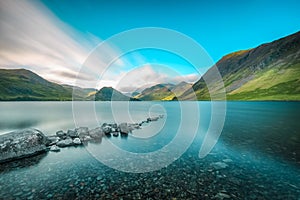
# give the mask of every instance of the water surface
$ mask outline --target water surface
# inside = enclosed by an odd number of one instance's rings
[[[96,150],[104,154],[110,154],[110,144],[134,153],[146,153],[158,150],[169,144],[176,135],[183,117],[181,107],[178,102],[132,102],[128,104],[124,102],[117,102],[112,108],[110,102],[96,102],[94,115],[98,119],[90,118],[90,111],[85,102],[78,102],[74,121],[71,102],[1,102],[0,107],[0,134],[10,131],[30,127],[35,127],[48,135],[53,135],[58,130],[72,129],[77,126],[87,126],[92,128],[104,122],[122,121],[131,122],[138,122],[148,117],[163,113],[165,117],[144,127],[126,138],[117,137],[103,138],[100,144],[90,144],[86,147],[71,147],[62,149],[59,153],[50,152],[38,156],[0,165],[0,199],[30,199],[53,198],[64,199],[73,198],[84,199],[88,198],[145,199],[146,197],[154,199],[205,199],[229,197],[235,199],[300,199],[300,159],[299,155],[300,137],[300,103],[294,102],[228,102],[224,128],[217,144],[209,155],[202,159],[198,157],[199,149],[202,143],[202,139],[208,128],[211,116],[211,107],[209,102],[199,102],[200,117],[199,126],[195,140],[183,155],[173,163],[159,170],[146,173],[126,173],[108,167],[100,162],[91,154],[91,150]],[[218,162],[224,163],[228,166],[223,169],[218,169],[213,165]],[[190,102],[182,102],[189,106]],[[191,134],[187,129],[186,134]]]

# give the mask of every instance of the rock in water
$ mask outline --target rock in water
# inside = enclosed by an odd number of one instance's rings
[[[147,118],[147,120],[148,122],[155,121],[156,121],[160,118],[158,117],[151,117]]]
[[[75,131],[78,136],[88,135],[89,133],[88,127],[78,127],[80,128],[76,128]]]
[[[80,139],[78,138],[77,138],[73,139],[73,141],[74,145],[78,145],[82,144]]]
[[[27,157],[38,154],[44,152],[46,152],[47,148],[46,147],[46,143],[48,142],[47,138],[43,133],[38,130],[34,129],[26,129],[24,130],[16,131],[12,132],[2,135],[0,135],[0,163],[8,161],[11,161],[20,158]]]
[[[57,130],[56,135],[61,138],[66,137],[67,134],[65,133],[61,130],[59,131],[58,132]]]
[[[112,132],[112,128],[109,126],[106,126],[102,127],[103,132],[106,134],[110,134]]]
[[[77,132],[78,136],[81,141],[87,141],[91,139],[91,137],[89,135],[89,131],[87,127],[78,127],[80,128],[76,128],[75,131]]]
[[[60,147],[65,147],[73,145],[73,140],[70,138],[66,138],[68,139],[62,140],[56,143],[57,146]]]
[[[91,138],[98,139],[102,138],[104,133],[103,132],[102,128],[98,127],[98,128],[93,129],[89,131],[89,135]]]
[[[60,150],[60,148],[58,146],[54,145],[50,147],[50,151],[57,152],[61,151]]]
[[[221,193],[219,193],[216,195],[215,196],[216,199],[222,199],[223,200],[225,198],[230,198],[232,197],[227,194],[223,193],[219,192]]]
[[[119,125],[120,133],[123,134],[127,134],[131,132],[131,130],[129,126],[128,127],[127,123],[122,123]]]
[[[60,139],[59,137],[55,136],[49,136],[48,139],[47,145],[51,146],[52,145],[56,144]]]
[[[77,132],[72,130],[68,130],[67,132],[67,136],[68,136],[72,138],[78,137],[78,136]]]
[[[225,163],[223,162],[214,162],[216,163],[212,163],[211,166],[213,167],[217,170],[224,169],[228,167],[229,166]]]

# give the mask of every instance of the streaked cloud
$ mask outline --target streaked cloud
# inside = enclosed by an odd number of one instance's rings
[[[79,32],[62,21],[51,12],[48,8],[38,1],[25,1],[12,0],[8,1],[0,1],[0,68],[26,68],[42,76],[47,80],[63,84],[77,85],[83,87],[89,87],[100,88],[104,86],[112,86],[124,92],[130,92],[160,83],[177,83],[182,81],[193,82],[199,77],[195,74],[190,74],[181,76],[177,73],[170,73],[170,68],[165,71],[159,71],[154,65],[146,64],[145,60],[137,53],[133,53],[129,58],[123,57],[118,59],[106,69],[110,61],[120,55],[117,47],[105,43],[104,50],[100,53],[94,51],[93,56],[89,56],[91,52],[102,40],[91,34]],[[101,78],[100,75],[105,70],[105,74]]]
[[[135,91],[140,91],[148,87],[161,83],[170,83],[177,84],[183,81],[188,82],[195,82],[199,78],[199,74],[193,74],[181,75],[170,67],[161,65],[153,64],[146,64],[135,68],[129,71],[124,71],[118,75],[112,76],[111,77],[112,73],[108,73],[109,76],[104,75],[99,83],[98,87],[101,88],[101,87],[109,85],[123,92],[128,93]],[[164,72],[160,71],[162,68]],[[115,81],[109,81],[113,79]]]
[[[0,64],[1,68],[26,68],[35,72],[47,79],[53,81],[60,83],[67,83],[72,84],[81,65],[85,60],[89,53],[101,40],[93,35],[80,33],[63,22],[41,3],[37,1],[19,1],[11,0],[9,1],[0,1]],[[94,60],[90,65],[89,73],[83,77],[79,77],[87,80],[92,79],[97,70],[93,66],[100,67],[105,64],[105,59],[101,55],[98,60]],[[114,50],[107,48],[109,54],[114,54]]]

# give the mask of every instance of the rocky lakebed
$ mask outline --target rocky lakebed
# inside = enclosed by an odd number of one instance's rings
[[[196,199],[217,199],[221,200],[234,199],[286,199],[299,200],[300,194],[300,165],[298,136],[288,140],[284,140],[283,133],[290,133],[294,130],[298,130],[295,125],[287,126],[284,130],[280,124],[268,123],[263,124],[253,123],[255,127],[249,127],[249,123],[245,124],[232,120],[224,126],[224,130],[218,142],[211,152],[204,158],[200,159],[198,155],[203,135],[198,134],[189,148],[176,160],[170,164],[158,170],[145,173],[126,173],[109,167],[95,159],[87,149],[95,147],[102,154],[109,150],[105,145],[109,142],[114,142],[134,152],[135,148],[146,149],[156,145],[158,149],[172,138],[178,129],[171,117],[180,115],[167,115],[170,120],[166,122],[167,131],[150,141],[145,139],[135,144],[133,135],[145,134],[147,125],[158,126],[163,116],[159,116],[136,123],[103,123],[96,128],[80,127],[68,130],[58,130],[48,136],[35,129],[27,129],[6,134],[0,136],[0,199],[96,199]],[[248,115],[244,115],[235,119],[245,120]],[[273,136],[258,137],[270,132]],[[168,133],[174,133],[169,139]],[[163,158],[156,162],[163,162]],[[166,138],[159,137],[164,134]],[[125,164],[120,160],[120,165]]]

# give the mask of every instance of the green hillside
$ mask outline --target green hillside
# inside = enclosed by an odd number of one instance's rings
[[[212,72],[216,67],[221,74],[225,87],[227,100],[300,100],[300,32],[296,33],[272,42],[264,44],[252,49],[239,51],[226,55],[221,59],[212,67],[193,85],[183,82],[176,85],[172,84],[158,84],[145,89],[139,93],[134,93],[135,97],[130,97],[110,87],[105,87],[99,90],[88,88],[83,88],[67,85],[60,85],[46,80],[31,71],[23,69],[0,69],[0,101],[27,101],[25,100],[51,101],[86,100],[107,101],[114,100],[118,101],[139,100],[147,101],[160,100],[211,100],[210,93],[204,80],[209,80],[209,85],[214,95],[218,98],[222,88],[218,87],[218,81]],[[194,99],[194,94],[196,94],[197,99]]]
[[[98,91],[95,95],[94,99],[97,101],[134,101],[138,99],[132,98],[123,94],[117,90],[111,87],[104,87]]]
[[[204,78],[202,78],[193,85],[193,89],[186,92],[180,97],[183,99],[188,100],[192,98],[192,93],[194,90],[199,100],[210,100],[210,95],[204,80],[206,78],[212,77],[212,69],[217,67],[223,79],[226,90],[227,100],[300,100],[300,32],[291,35],[269,43],[261,45],[256,48],[232,53],[225,56],[212,67],[208,72],[204,74]],[[218,80],[210,79],[210,80],[214,95],[221,91],[214,85]]]
[[[7,101],[16,100],[14,101],[31,100],[54,101],[71,100],[72,94],[69,90],[66,89],[62,86],[58,84],[53,83],[46,80],[34,73],[28,70],[22,69],[0,69],[0,100]]]
[[[158,84],[151,87],[145,89],[139,94],[133,97],[141,100],[146,101],[159,100],[163,100],[163,99],[168,97],[169,96],[173,96],[173,92],[171,90],[173,89],[174,85],[172,84]]]

